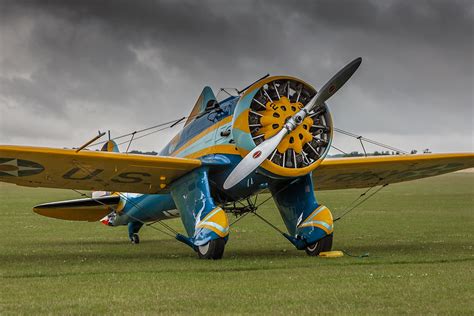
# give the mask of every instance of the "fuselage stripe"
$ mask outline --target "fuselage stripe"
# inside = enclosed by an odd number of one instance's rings
[[[187,148],[193,144],[198,142],[198,141],[217,129],[218,128],[226,124],[231,122],[233,117],[232,115],[223,119],[217,123],[207,128],[193,137],[184,144],[181,146],[176,150],[171,153],[171,156],[176,156],[182,152]]]

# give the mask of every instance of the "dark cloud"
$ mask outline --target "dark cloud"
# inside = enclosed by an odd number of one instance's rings
[[[80,144],[98,129],[111,129],[116,133],[126,132],[188,114],[203,85],[210,85],[214,88],[235,86],[240,88],[265,73],[294,75],[319,86],[345,63],[355,57],[362,56],[364,61],[360,70],[347,86],[330,101],[335,123],[340,127],[407,149],[429,147],[438,151],[473,150],[473,38],[474,4],[470,1],[244,1],[237,2],[205,1],[9,1],[0,1],[0,142],[64,146]],[[146,138],[135,145],[147,149],[158,149],[173,132],[169,131],[159,137]],[[350,142],[339,136],[335,142],[348,147]]]

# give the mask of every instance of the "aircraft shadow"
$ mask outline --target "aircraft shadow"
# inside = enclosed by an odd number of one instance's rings
[[[196,259],[196,254],[185,245],[181,245],[176,240],[146,240],[137,245],[132,245],[125,241],[83,241],[39,242],[35,244],[37,250],[30,253],[0,253],[0,262],[4,263],[11,262],[25,262],[43,264],[48,261],[55,262],[73,263],[85,259],[90,261],[99,260],[103,262],[132,261],[149,260],[165,260],[178,262],[183,260]],[[460,243],[450,243],[427,242],[406,244],[401,243],[387,244],[358,245],[339,247],[335,244],[334,250],[343,249],[346,253],[345,259],[353,259],[348,254],[355,256],[370,253],[366,260],[332,260],[332,264],[371,264],[432,263],[466,261],[474,261],[474,258],[466,257],[466,251],[462,251],[468,245]],[[234,249],[230,246],[226,251],[223,258],[220,262],[240,260],[238,261],[255,260],[287,260],[292,257],[299,258],[306,257],[305,252],[290,248],[286,250],[272,248],[266,249]],[[439,259],[434,259],[433,254],[437,252],[443,253]],[[105,252],[102,246],[113,247]],[[408,260],[406,255],[413,256]],[[456,253],[453,249],[461,250]],[[311,260],[320,258],[307,258]]]

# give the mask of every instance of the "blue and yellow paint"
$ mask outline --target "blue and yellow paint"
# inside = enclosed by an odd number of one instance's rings
[[[383,176],[385,181],[397,182],[445,173],[473,166],[473,154],[448,154],[336,160],[326,161],[313,176],[312,172],[319,164],[313,164],[304,168],[284,168],[266,160],[262,166],[231,190],[222,192],[222,184],[230,172],[255,145],[251,137],[248,123],[249,107],[256,91],[264,84],[276,78],[269,78],[251,87],[240,97],[230,97],[219,104],[219,111],[206,111],[207,106],[216,99],[208,87],[204,89],[184,127],[161,152],[159,157],[150,157],[87,151],[76,152],[72,150],[30,147],[6,146],[0,147],[0,175],[2,181],[33,186],[59,187],[74,182],[75,187],[87,190],[103,189],[103,185],[106,181],[115,186],[115,191],[148,193],[144,194],[123,193],[113,204],[117,226],[129,224],[129,233],[136,233],[144,222],[180,216],[187,233],[181,240],[193,247],[203,245],[211,240],[221,238],[227,239],[229,235],[229,224],[224,210],[218,206],[226,201],[232,201],[249,196],[264,189],[270,190],[288,231],[288,238],[297,248],[301,249],[332,233],[334,229],[332,215],[328,208],[319,204],[314,195],[314,188],[339,188],[344,185],[355,187],[371,186]],[[77,220],[95,220],[109,210],[101,206],[98,212],[87,210],[90,200],[75,204],[72,215],[70,205],[62,205],[40,211],[46,216]],[[54,168],[73,156],[94,169],[84,171],[82,165],[61,173]],[[112,140],[103,145],[102,151],[118,152],[118,147]],[[113,156],[113,168],[105,168],[105,161]],[[279,149],[283,151],[291,144],[284,142]],[[290,146],[297,152],[303,143]],[[45,170],[49,172],[48,177],[54,176],[54,182],[44,176]],[[77,214],[79,207],[88,213]],[[267,130],[267,137],[273,136]],[[313,184],[313,178],[320,181]],[[129,187],[137,191],[128,191]]]

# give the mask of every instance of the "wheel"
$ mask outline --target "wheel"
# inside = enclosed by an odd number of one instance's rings
[[[310,256],[317,256],[322,252],[330,251],[332,249],[333,235],[334,234],[331,234],[324,237],[315,243],[305,248],[305,252]]]
[[[139,244],[140,242],[139,235],[135,233],[130,237],[130,239],[132,244]]]
[[[206,244],[201,246],[198,246],[197,252],[200,259],[210,259],[217,260],[222,258],[223,256],[225,245],[225,240],[221,238],[213,240],[212,240]]]

